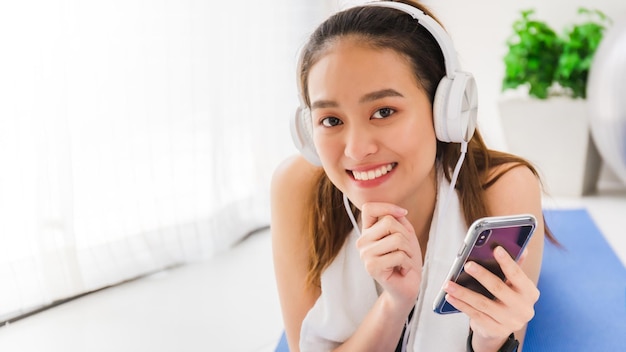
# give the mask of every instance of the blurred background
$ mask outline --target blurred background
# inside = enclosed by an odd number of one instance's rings
[[[231,271],[199,271],[188,280],[207,282],[206,293],[214,292],[235,276],[248,275],[245,260],[262,260],[263,285],[240,297],[271,310],[267,319],[271,333],[256,347],[224,346],[219,331],[242,329],[229,324],[245,317],[229,317],[229,311],[206,309],[206,319],[219,322],[200,335],[197,350],[228,351],[270,350],[282,327],[271,270],[271,256],[267,234],[257,247],[228,260],[232,247],[251,233],[269,227],[268,190],[272,172],[281,160],[297,151],[291,144],[288,121],[298,103],[295,85],[296,53],[314,27],[330,13],[358,2],[331,0],[310,1],[300,0],[244,1],[172,0],[27,0],[0,2],[0,278],[0,334],[0,347],[31,343],[11,336],[29,336],[28,321],[37,317],[30,314],[84,294],[181,266],[227,262]],[[615,19],[626,15],[626,1],[606,0],[498,1],[426,0],[452,36],[464,69],[475,74],[480,94],[479,126],[491,148],[507,150],[498,110],[504,66],[505,43],[511,32],[511,24],[522,9],[534,8],[538,16],[560,28],[570,21],[580,6],[598,9]],[[240,299],[238,291],[225,301]],[[176,311],[184,321],[185,307]],[[605,178],[614,180],[609,169]],[[119,315],[115,324],[126,319]]]
[[[324,13],[325,7],[289,1],[256,2],[168,1],[68,1],[3,2],[0,6],[0,166],[0,283],[0,317],[10,316],[67,297],[190,260],[206,259],[258,225],[267,225],[267,191],[272,170],[290,146],[287,119],[296,106],[295,79],[295,53],[305,34]]]

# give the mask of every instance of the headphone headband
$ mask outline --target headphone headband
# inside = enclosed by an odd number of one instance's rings
[[[453,79],[459,66],[455,49],[449,36],[438,22],[418,8],[408,5],[404,3],[388,1],[375,1],[362,4],[359,6],[367,6],[384,7],[396,9],[406,13],[413,17],[419,24],[427,29],[437,42],[444,56],[446,76],[451,79]]]

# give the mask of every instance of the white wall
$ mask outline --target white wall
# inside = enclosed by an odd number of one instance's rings
[[[498,149],[508,149],[502,133],[497,106],[497,102],[501,95],[501,82],[504,70],[502,59],[506,52],[505,42],[512,32],[511,25],[518,16],[520,10],[534,8],[536,18],[546,20],[558,33],[567,25],[583,18],[577,16],[578,7],[598,9],[602,11],[614,20],[626,16],[626,1],[618,0],[520,0],[512,1],[490,0],[425,0],[427,4],[444,24],[452,37],[460,57],[463,69],[473,73],[479,87],[479,126],[489,146]]]

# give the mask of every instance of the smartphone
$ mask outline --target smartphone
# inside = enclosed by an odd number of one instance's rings
[[[491,299],[495,297],[475,279],[465,272],[463,268],[466,262],[474,261],[504,280],[505,276],[492,254],[496,247],[501,246],[517,261],[525,248],[536,227],[536,218],[530,214],[521,214],[520,215],[489,217],[480,218],[471,225],[452,265],[445,282],[452,281],[482,294]],[[442,288],[434,301],[433,308],[436,313],[443,314],[460,312],[445,299],[446,292]]]

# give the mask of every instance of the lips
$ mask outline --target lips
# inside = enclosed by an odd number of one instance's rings
[[[376,179],[383,176],[393,169],[398,163],[390,163],[385,165],[384,165],[368,170],[361,171],[351,170],[351,172],[354,178],[359,181],[367,181]]]

